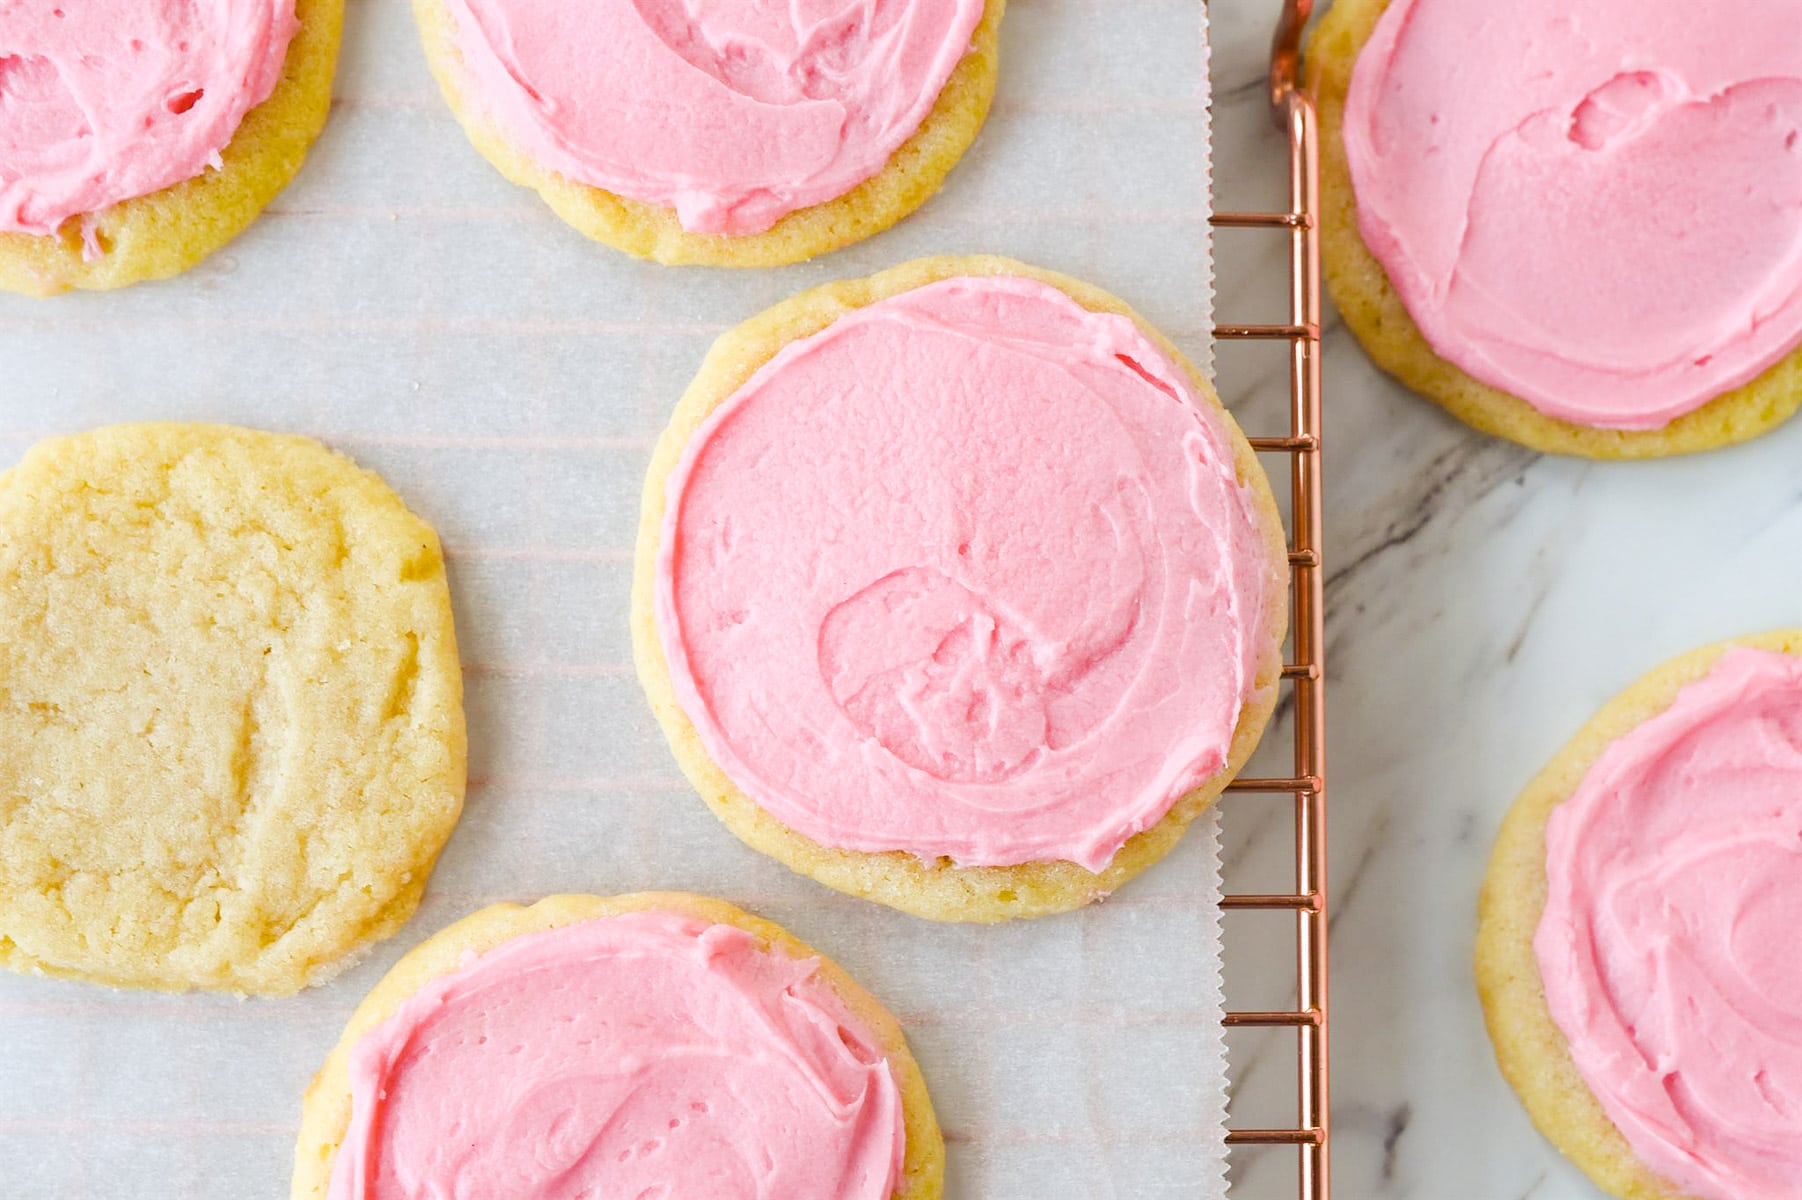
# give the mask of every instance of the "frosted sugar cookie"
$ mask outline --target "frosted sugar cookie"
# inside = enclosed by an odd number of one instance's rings
[[[413,0],[428,59],[451,107],[475,146],[508,179],[536,190],[563,219],[591,238],[660,263],[750,267],[796,262],[881,232],[930,198],[977,134],[993,96],[1003,0],[728,0],[700,5],[683,0]]]
[[[1272,711],[1287,613],[1285,545],[1267,481],[1249,446],[1206,382],[1170,344],[1098,289],[1001,258],[930,258],[803,294],[730,331],[715,344],[658,445],[646,484],[634,596],[634,639],[641,680],[683,769],[719,817],[748,844],[831,886],[931,918],[988,921],[1067,910],[1101,897],[1163,855],[1245,761]]]
[[[294,175],[327,116],[342,19],[342,0],[16,0],[0,6],[0,289],[47,295],[73,288],[108,289],[183,272],[239,234]]]
[[[1476,427],[1544,451],[1604,458],[1641,458],[1703,450],[1757,436],[1789,417],[1802,401],[1802,92],[1802,44],[1793,0],[1518,0],[1504,8],[1461,0],[1336,0],[1312,39],[1308,60],[1322,115],[1324,246],[1327,283],[1346,322],[1381,368]]]
[[[1542,1132],[1602,1188],[1626,1200],[1791,1200],[1802,1171],[1802,969],[1795,933],[1802,918],[1802,631],[1785,631],[1704,648],[1662,666],[1605,707],[1527,788],[1503,824],[1484,890],[1477,954],[1478,981],[1498,1061]]]
[[[121,425],[40,443],[0,479],[0,967],[124,986],[285,994],[323,980],[410,917],[461,808],[466,763],[460,677],[442,557],[436,536],[376,477],[310,440],[205,424]]]
[[[365,999],[306,1095],[292,1191],[293,1200],[380,1200],[426,1196],[707,1197],[711,1200],[805,1197],[820,1200],[936,1200],[943,1192],[944,1147],[923,1079],[895,1020],[842,970],[779,928],[717,900],[677,892],[616,897],[553,896],[529,907],[497,904],[459,921],[408,953]]]

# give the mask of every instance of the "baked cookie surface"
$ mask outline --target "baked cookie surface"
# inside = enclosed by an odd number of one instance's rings
[[[0,967],[121,986],[288,994],[323,980],[410,917],[461,808],[466,764],[461,679],[438,537],[376,477],[310,440],[217,425],[122,425],[42,442],[0,478]]]
[[[811,290],[723,335],[674,412],[646,478],[633,597],[633,636],[640,677],[677,760],[716,815],[747,844],[836,889],[932,919],[991,922],[1070,910],[1105,895],[1167,853],[1253,751],[1273,708],[1286,626],[1287,566],[1283,529],[1260,464],[1209,386],[1179,353],[1120,303],[1084,283],[993,256],[920,260],[856,281]],[[823,738],[819,753],[793,760],[798,778],[845,770],[843,788],[820,794],[838,812],[853,810],[862,785],[879,780],[888,797],[910,796],[929,817],[931,852],[907,824],[912,800],[884,799],[888,817],[830,828],[831,841],[783,821],[745,787],[764,786],[765,768],[727,770],[720,759],[738,752],[717,736],[710,745],[693,719],[695,657],[758,666],[789,661],[746,643],[740,652],[684,638],[686,681],[671,671],[661,553],[675,553],[665,541],[671,490],[710,416],[738,394],[766,363],[799,343],[884,300],[955,280],[1009,288],[998,312],[1031,313],[1053,296],[1072,325],[1110,319],[1108,335],[1146,359],[1138,385],[1169,370],[1162,404],[1186,391],[1199,410],[1181,420],[1202,426],[1181,435],[1143,434],[1166,452],[1196,451],[1188,466],[1197,497],[1233,507],[1232,551],[1213,561],[1217,571],[1244,571],[1225,591],[1195,604],[1259,604],[1259,612],[1235,613],[1237,650],[1219,648],[1223,682],[1215,694],[1163,694],[1171,707],[1135,709],[1160,677],[1141,655],[1194,657],[1195,646],[1162,641],[1166,572],[1178,569],[1132,548],[1157,544],[1157,502],[1142,488],[1171,477],[1162,467],[1139,483],[1117,482],[1097,493],[1064,530],[965,529],[961,544],[940,500],[965,487],[976,509],[1034,514],[1059,509],[1074,492],[1034,466],[990,489],[982,469],[926,471],[921,496],[935,516],[909,517],[905,507],[887,517],[847,496],[843,506],[856,528],[890,528],[869,546],[913,554],[914,539],[923,539],[918,557],[891,570],[860,552],[855,561],[820,566],[825,598],[798,592],[790,599],[809,614],[845,590],[819,628],[818,665],[798,662],[780,672],[797,687],[825,689],[753,700]],[[1067,761],[1075,776],[1099,769],[1090,752],[1131,743],[1143,732],[1119,713],[1133,707],[1150,727],[1142,758],[1122,759],[1129,775],[1158,759],[1174,780],[1189,781],[1166,792],[1124,786],[1092,790],[1130,810],[1116,825],[1048,800],[1053,789],[1025,783]],[[973,412],[982,430],[960,426],[944,436],[964,446],[978,435],[1056,462],[1090,440],[1114,453],[1130,420],[1076,404],[1087,424],[1068,441],[1050,427],[1011,432],[990,421],[995,405],[944,409],[953,425]],[[1060,611],[1034,611],[1035,600],[982,597],[993,587],[1012,592],[1001,579],[1046,546],[1068,543],[1061,553],[1092,557],[1093,585],[1040,579],[1047,599],[1053,591],[1076,597]],[[1187,744],[1174,751],[1163,727],[1182,711],[1184,739],[1204,726],[1219,735],[1218,758]],[[745,509],[742,544],[768,546],[782,514]],[[741,565],[720,576],[722,587],[735,578],[760,587],[801,560]],[[831,520],[788,524],[828,546],[856,536]],[[868,494],[873,505],[906,482],[868,463]],[[971,800],[1018,816],[986,818],[974,826],[955,815]],[[860,424],[912,411],[897,395],[878,401]],[[751,605],[781,626],[782,601]],[[854,743],[865,744],[864,768],[849,769]],[[929,330],[935,318],[910,312],[903,320]],[[1222,599],[1244,584],[1258,599]],[[756,693],[730,687],[724,704]],[[723,608],[748,633],[761,627]],[[1037,354],[1023,324],[1017,345]]]
[[[429,64],[452,111],[478,151],[510,181],[534,189],[561,218],[587,236],[638,257],[672,265],[763,267],[798,262],[875,235],[908,215],[934,194],[981,129],[993,97],[998,63],[998,36],[1006,0],[986,0],[967,51],[956,63],[923,119],[880,169],[839,194],[797,208],[756,232],[701,232],[678,216],[677,205],[650,202],[586,183],[543,163],[491,109],[479,92],[460,45],[457,15],[470,0],[414,0],[414,10]],[[722,53],[717,63],[693,45],[680,45],[682,56],[753,98],[772,87],[768,80],[739,83],[734,75],[759,54],[747,49],[742,62]],[[650,114],[660,111],[654,97],[632,97]],[[709,202],[684,195],[676,202],[706,211]],[[760,136],[764,143],[792,140],[775,130]],[[749,32],[731,44],[756,45],[757,37]],[[661,5],[648,5],[640,10],[654,14]],[[672,31],[658,30],[659,35],[677,41]],[[818,72],[826,79],[838,68]]]
[[[1735,654],[1748,651],[1802,658],[1802,629],[1746,637],[1698,649],[1658,667],[1602,708],[1554,758],[1517,799],[1501,827],[1482,892],[1475,962],[1478,988],[1499,1066],[1546,1139],[1605,1190],[1623,1200],[1716,1200],[1722,1191],[1686,1189],[1648,1163],[1608,1114],[1584,1075],[1549,1000],[1538,947],[1552,889],[1548,873],[1548,825],[1557,810],[1586,786],[1611,747],[1670,710],[1685,688],[1707,679]],[[1671,882],[1662,905],[1699,929],[1707,924],[1706,915]],[[1661,1087],[1646,1079],[1646,1093],[1661,1096],[1692,1095],[1690,1082],[1671,1079]],[[1660,1001],[1680,1002],[1667,984],[1633,989],[1654,1009]],[[1616,870],[1652,867],[1639,854],[1615,852],[1610,856]],[[1754,1096],[1747,1072],[1725,1111]],[[1729,1062],[1731,1038],[1705,1055],[1713,1062]],[[1797,1085],[1796,1079],[1771,1078],[1767,1084],[1774,1096]],[[1739,1135],[1752,1142],[1762,1135],[1751,1123],[1734,1123]],[[1608,765],[1607,786],[1627,777],[1618,765]],[[1561,956],[1585,952],[1555,939]],[[1655,930],[1636,939],[1650,946]],[[1691,1025],[1709,1020],[1700,1014],[1689,1017]],[[1607,884],[1599,872],[1584,877]],[[1647,1016],[1647,1028],[1662,1024]],[[1653,778],[1681,779],[1668,773]]]
[[[904,1141],[891,1196],[898,1200],[934,1200],[943,1194],[944,1146],[923,1078],[896,1021],[843,970],[775,925],[718,900],[686,893],[645,893],[613,897],[554,895],[528,907],[496,904],[454,923],[405,955],[356,1009],[341,1040],[305,1094],[292,1191],[293,1200],[357,1200],[380,1192],[381,1158],[359,1189],[337,1162],[347,1138],[370,1125],[355,1109],[371,1101],[366,1089],[353,1097],[358,1074],[368,1079],[385,1023],[425,1017],[403,1011],[409,1000],[431,987],[456,989],[461,975],[469,991],[448,994],[447,1008],[470,998],[484,957],[496,952],[542,954],[533,962],[541,978],[561,955],[579,956],[598,968],[566,985],[584,995],[568,1022],[552,1017],[540,1038],[528,1027],[514,1029],[525,1058],[547,1051],[561,1029],[594,1018],[594,1026],[575,1031],[578,1055],[596,1045],[609,1046],[607,1070],[634,1070],[611,1060],[632,1036],[607,1024],[606,1009],[621,1011],[644,1000],[622,991],[615,1005],[591,1003],[586,989],[611,992],[622,983],[604,956],[621,948],[597,942],[622,922],[653,918],[658,926],[632,930],[638,954],[668,953],[692,973],[694,952],[756,983],[755,974],[770,968],[794,975],[789,1009],[825,1012],[836,1007],[843,1046],[810,1047],[754,1068],[772,1077],[802,1061],[829,1062],[858,1074],[875,1067],[888,1082],[871,1090],[899,1101],[900,1109],[871,1124],[884,1133],[892,1120]],[[619,1133],[569,1127],[572,1111],[566,1096],[561,1119],[512,1129],[514,1143],[531,1147],[547,1137],[557,1167],[603,1183],[662,1179],[659,1170],[690,1168],[716,1154],[720,1119],[732,1119],[740,1132],[752,1124],[727,1115],[744,1098],[723,1087],[735,1056],[726,1053],[709,1065],[712,1042],[733,1026],[734,1003],[709,1000],[686,1036],[696,1069],[677,1081],[638,1076],[641,1086],[615,1113],[622,1126],[642,1117],[656,1137],[619,1153],[617,1162],[632,1170],[635,1155],[645,1162],[631,1181],[608,1177]],[[384,1095],[404,1108],[393,1129],[417,1119],[406,1086],[407,1064],[382,1054]],[[736,1146],[737,1158],[762,1157],[765,1171],[781,1166],[784,1146]],[[758,1168],[753,1163],[720,1195],[775,1195],[746,1186]],[[871,1193],[848,1171],[841,1189],[807,1192],[836,1197]],[[527,983],[502,997],[497,1012],[534,1002]],[[842,1112],[853,1112],[872,1092],[846,1100]],[[509,968],[488,979],[490,989],[502,976],[530,980]],[[568,939],[591,935],[597,939],[571,951]],[[648,1050],[650,1059],[669,1066],[681,1056],[662,1058]],[[367,1042],[370,1056],[358,1062],[358,1046]],[[663,1009],[645,1015],[656,1021],[672,1014]],[[557,1051],[549,1070],[569,1060]],[[855,1048],[854,1061],[839,1058],[847,1048]],[[699,981],[689,994],[707,991]],[[454,1024],[441,1029],[455,1039]]]
[[[294,14],[299,24],[287,46],[280,76],[268,98],[248,111],[217,155],[217,163],[178,183],[122,200],[95,213],[68,217],[53,235],[0,231],[0,289],[45,297],[73,289],[105,290],[180,274],[219,249],[249,225],[298,170],[328,116],[343,16],[343,0],[295,0]],[[171,112],[199,102],[189,93],[170,99]]]
[[[1756,437],[1791,417],[1802,403],[1802,348],[1794,349],[1751,381],[1729,388],[1702,405],[1652,430],[1602,428],[1552,417],[1519,396],[1479,380],[1438,352],[1410,313],[1397,288],[1360,233],[1358,204],[1345,147],[1344,118],[1356,64],[1391,0],[1335,0],[1311,36],[1305,61],[1309,84],[1319,103],[1321,138],[1323,266],[1329,291],[1344,321],[1377,365],[1413,390],[1476,428],[1544,452],[1604,459],[1640,459],[1704,451]],[[1581,295],[1574,283],[1567,291]]]

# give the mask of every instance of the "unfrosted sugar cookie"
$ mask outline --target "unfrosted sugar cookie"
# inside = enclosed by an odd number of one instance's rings
[[[411,916],[462,805],[465,763],[461,681],[438,538],[376,477],[310,440],[214,425],[124,425],[42,442],[0,480],[0,967],[123,986],[287,994],[324,979]]]
[[[1762,434],[1802,405],[1802,43],[1794,0],[1518,0],[1503,7],[1466,0],[1336,0],[1313,39],[1308,59],[1323,118],[1324,244],[1327,283],[1347,324],[1382,368],[1476,427],[1541,450],[1603,458],[1639,458],[1703,450]]]
[[[428,59],[453,110],[475,146],[510,180],[535,189],[562,218],[590,237],[660,263],[758,267],[795,262],[870,236],[897,222],[934,194],[980,129],[993,96],[1003,0],[598,0],[413,0]]]
[[[1802,960],[1795,940],[1802,917],[1802,631],[1785,631],[1705,648],[1664,665],[1604,708],[1521,795],[1502,828],[1483,893],[1477,976],[1498,1060],[1542,1132],[1603,1188],[1625,1200],[1792,1200],[1802,1173]]]
[[[1067,910],[1102,896],[1164,854],[1245,761],[1272,711],[1287,611],[1285,545],[1267,481],[1247,443],[1199,373],[1114,299],[1074,281],[997,258],[941,258],[805,293],[736,328],[715,345],[659,443],[646,484],[634,599],[634,637],[641,679],[683,769],[720,818],[747,843],[830,886],[932,918],[989,921]]]
[[[292,177],[327,118],[342,18],[340,0],[15,0],[0,6],[0,288],[45,296],[72,288],[109,289],[185,271],[236,236]]]
[[[424,1196],[706,1197],[710,1200],[937,1200],[943,1192],[944,1147],[922,1076],[894,1019],[841,969],[776,926],[716,900],[677,892],[617,897],[555,896],[528,907],[498,904],[457,922],[406,955],[366,998],[306,1095],[292,1190],[294,1200],[404,1200]]]

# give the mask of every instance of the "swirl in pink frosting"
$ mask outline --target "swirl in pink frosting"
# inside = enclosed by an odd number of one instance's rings
[[[652,909],[517,937],[431,981],[356,1044],[350,1060],[353,1115],[334,1164],[330,1200],[409,1200],[425,1196],[557,1200],[597,1197],[637,1200],[813,1198],[820,1200],[888,1200],[901,1178],[905,1135],[901,1095],[879,1043],[817,974],[817,962],[766,952],[746,930]]]
[[[1802,876],[1802,659],[1744,648],[1729,651],[1705,677],[1684,687],[1669,708],[1609,745],[1567,802],[1554,810],[1547,829],[1548,898],[1535,945],[1548,1006],[1588,1087],[1642,1162],[1702,1200],[1794,1200],[1802,1173]]]
[[[924,121],[953,70],[967,51],[985,9],[981,0],[498,0],[448,0],[468,85],[502,130],[540,165],[572,180],[675,211],[685,231],[744,235],[762,232],[788,213],[837,198],[877,173]]]
[[[751,798],[791,828],[824,845],[865,852],[895,850],[977,866],[1066,859],[1098,871],[1133,834],[1159,821],[1180,797],[1221,769],[1267,642],[1275,586],[1256,502],[1237,476],[1232,441],[1217,413],[1197,405],[1181,370],[1126,317],[1087,311],[1052,286],[1018,276],[946,279],[856,310],[783,349],[713,413],[690,441],[670,481],[655,584],[658,627],[679,700],[712,759]]]
[[[289,40],[298,29],[293,0],[0,0],[0,231],[53,234],[65,220],[169,187],[221,165],[220,155],[248,111],[269,97],[281,77]]]
[[[1550,416],[1595,428],[1655,429],[1759,375],[1802,342],[1802,23],[1795,0],[1513,0],[1504,6],[1460,0],[1393,0],[1358,59],[1344,114],[1344,141],[1363,237],[1435,351],[1473,376],[1523,399]]]

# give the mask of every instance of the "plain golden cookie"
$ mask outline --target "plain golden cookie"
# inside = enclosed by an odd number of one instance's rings
[[[122,986],[289,994],[329,977],[369,943],[394,933],[414,912],[434,861],[458,818],[466,779],[460,673],[439,539],[375,476],[309,439],[201,424],[119,425],[41,443],[0,480],[0,967]]]
[[[720,819],[747,844],[829,887],[934,920],[990,923],[1067,911],[1104,897],[1172,850],[1190,823],[1207,809],[1252,754],[1274,708],[1287,622],[1286,600],[1273,604],[1253,695],[1241,706],[1226,766],[1203,785],[1179,800],[1157,824],[1133,837],[1098,875],[1066,860],[1005,867],[955,867],[946,859],[927,861],[905,852],[863,853],[826,847],[787,827],[744,794],[708,756],[690,720],[679,705],[656,627],[654,607],[657,550],[666,507],[665,484],[689,440],[707,417],[789,342],[811,335],[849,311],[933,282],[961,276],[1005,275],[1032,278],[1058,288],[1089,310],[1126,315],[1184,371],[1196,396],[1213,409],[1233,440],[1239,480],[1254,494],[1264,527],[1272,577],[1286,584],[1288,576],[1286,540],[1267,477],[1237,425],[1220,405],[1210,384],[1177,348],[1114,297],[1079,281],[997,256],[916,259],[868,278],[827,284],[793,298],[728,331],[714,344],[657,444],[644,488],[633,593],[632,628],[638,672],[647,696],[684,773]]]
[[[73,289],[107,290],[182,273],[225,245],[246,228],[296,173],[327,119],[342,26],[343,0],[295,0],[300,27],[287,48],[282,77],[270,97],[249,112],[220,154],[223,166],[151,194],[124,201],[88,218],[103,254],[92,263],[83,259],[82,217],[71,217],[54,237],[0,232],[0,290],[47,296]]]
[[[1710,645],[1678,657],[1645,676],[1600,710],[1525,789],[1503,822],[1482,892],[1476,952],[1477,983],[1498,1063],[1542,1134],[1600,1187],[1623,1200],[1686,1200],[1686,1196],[1642,1164],[1587,1088],[1548,1009],[1533,943],[1546,901],[1546,827],[1552,811],[1570,797],[1608,745],[1670,706],[1682,687],[1705,676],[1724,653],[1737,646],[1802,656],[1802,630],[1785,630]]]
[[[944,1186],[945,1146],[923,1077],[896,1020],[839,966],[777,926],[719,900],[692,894],[650,892],[603,898],[589,895],[554,895],[528,907],[509,904],[492,905],[458,921],[407,953],[357,1007],[342,1037],[305,1093],[291,1200],[324,1200],[328,1193],[335,1154],[349,1125],[353,1105],[347,1064],[357,1042],[432,979],[457,970],[465,953],[484,953],[518,936],[652,908],[747,930],[769,951],[793,958],[819,960],[818,976],[871,1031],[885,1052],[902,1096],[906,1146],[902,1182],[894,1194],[896,1200],[940,1200]]]
[[[1475,428],[1543,452],[1603,459],[1644,459],[1704,451],[1757,437],[1791,417],[1802,403],[1802,347],[1755,379],[1654,431],[1601,430],[1550,417],[1514,395],[1484,384],[1438,355],[1415,324],[1376,258],[1364,244],[1357,223],[1356,202],[1342,139],[1342,115],[1356,60],[1389,0],[1335,0],[1309,41],[1306,63],[1309,86],[1317,98],[1321,125],[1322,243],[1326,285],[1342,317],[1377,365],[1419,394],[1435,402]]]
[[[998,61],[998,35],[1006,0],[988,0],[969,51],[953,71],[921,126],[890,158],[883,170],[836,199],[790,213],[765,232],[739,236],[685,232],[674,210],[637,201],[575,181],[541,166],[511,144],[487,117],[477,97],[466,93],[454,22],[443,0],[412,0],[429,64],[446,100],[473,145],[507,180],[534,189],[563,220],[590,238],[638,257],[669,265],[764,267],[796,263],[873,236],[898,222],[934,195],[980,131],[994,95]]]

